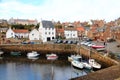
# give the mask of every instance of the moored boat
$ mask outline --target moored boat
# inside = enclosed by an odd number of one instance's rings
[[[79,61],[81,61],[82,57],[81,55],[70,55],[72,56],[68,56],[68,61],[70,61],[70,62],[74,60]]]
[[[72,66],[79,69],[83,69],[84,67],[83,62],[79,62],[79,61],[74,60],[72,61],[71,62]]]
[[[27,57],[31,58],[32,57],[36,57],[40,55],[35,51],[33,51],[28,53],[27,52]]]
[[[83,65],[85,69],[92,69],[92,67],[89,63],[85,62],[83,62]]]
[[[89,64],[95,69],[100,69],[101,67],[102,66],[93,59],[89,59]]]
[[[55,60],[59,57],[55,54],[53,53],[49,54],[46,55],[46,56],[48,60]]]
[[[12,51],[11,50],[10,55],[14,56],[18,56],[22,54],[21,53],[20,51]]]
[[[5,52],[1,51],[0,51],[0,56]]]

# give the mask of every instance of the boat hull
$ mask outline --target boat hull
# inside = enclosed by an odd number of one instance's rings
[[[27,57],[32,58],[40,56],[39,55],[37,52],[33,51],[29,53],[27,53]]]
[[[85,68],[83,67],[83,63],[81,62],[76,61],[72,61],[71,63],[73,67],[80,69],[81,69]]]

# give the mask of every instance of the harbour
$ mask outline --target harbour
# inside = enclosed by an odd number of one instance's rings
[[[78,54],[83,55],[81,56],[85,58],[83,59],[87,59],[89,56],[89,51],[90,53],[89,49],[83,46],[73,45],[54,45],[54,44],[49,46],[49,43],[48,45],[46,44],[42,44],[40,45],[13,45],[9,46],[3,45],[1,47],[2,50],[6,52],[4,53],[6,54],[2,55],[3,57],[4,58],[0,60],[5,61],[9,61],[11,60],[17,62],[21,61],[26,64],[25,62],[33,64],[33,63],[42,64],[44,63],[45,65],[48,64],[50,65],[54,63],[54,67],[57,64],[61,65],[60,66],[64,64],[69,68],[69,71],[67,72],[65,71],[68,76],[69,74],[69,76],[67,79],[64,75],[63,77],[65,78],[61,80],[66,80],[70,79],[75,80],[87,80],[86,78],[89,77],[89,79],[88,80],[93,80],[95,79],[91,78],[92,74],[97,76],[96,77],[102,78],[100,77],[102,76],[106,77],[103,75],[99,75],[99,72],[103,72],[104,74],[106,71],[104,72],[104,70],[106,70],[114,66],[115,66],[116,70],[115,72],[116,72],[120,69],[117,69],[119,64],[118,62],[108,57],[106,57],[93,50],[91,50],[91,58],[93,58],[97,60],[97,62],[99,62],[102,66],[102,68],[100,70],[96,71],[90,71],[90,72],[85,70],[84,72],[84,70],[80,71],[78,69],[74,71],[74,68],[72,67],[70,62],[68,62],[68,56],[72,55],[73,54]],[[27,59],[26,54],[29,52],[31,52],[31,50],[37,51],[40,55],[41,56],[37,59]],[[46,55],[46,54],[50,53],[48,54],[53,53],[54,53],[58,55],[59,56],[58,59],[53,61],[54,60],[47,60]],[[21,51],[22,53],[21,55],[17,56],[11,56],[10,53],[11,51]],[[51,76],[50,78],[49,76],[50,80],[59,80],[59,77],[58,77],[55,79],[51,79]],[[119,77],[119,73],[115,75],[118,75],[114,77],[118,78],[116,77]],[[53,68],[52,66],[50,70],[54,71],[53,70]],[[85,74],[83,75],[78,75],[81,74],[81,72]],[[74,77],[73,74],[76,74]],[[33,79],[31,80],[36,80],[34,79]],[[44,47],[39,47],[42,46]],[[54,50],[53,48],[54,46]],[[17,61],[16,59],[17,57]],[[91,77],[90,75],[91,73]],[[107,80],[107,78],[105,79]],[[49,80],[48,78],[47,80]],[[16,47],[16,50],[15,49]]]
[[[35,59],[28,59],[27,57],[21,56],[16,56],[18,57],[12,56],[3,56],[5,57],[1,60],[0,61],[0,76],[1,80],[22,80],[20,79],[25,80],[68,80],[72,78],[74,78],[79,76],[88,75],[86,74],[91,72],[90,71],[83,69],[85,70],[79,70],[71,66],[70,62],[69,62],[66,60],[47,60],[47,59],[43,57],[38,57],[40,58],[33,60]]]

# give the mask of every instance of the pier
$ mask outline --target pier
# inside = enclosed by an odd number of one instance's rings
[[[54,52],[59,55],[66,55],[75,54],[79,54],[81,55],[89,58],[90,57],[95,59],[96,60],[102,65],[103,69],[99,70],[84,76],[80,77],[78,77],[70,80],[114,80],[120,77],[120,66],[119,62],[116,61],[108,57],[103,55],[96,51],[97,50],[87,48],[83,46],[77,45],[65,44],[67,45],[61,44],[37,44],[35,45],[0,45],[0,47],[3,51],[7,52],[12,51],[23,51],[25,52],[30,51],[34,51],[32,50],[37,51],[42,53],[39,54],[42,54]]]

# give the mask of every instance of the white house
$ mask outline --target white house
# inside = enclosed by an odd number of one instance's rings
[[[78,38],[77,30],[64,30],[64,35],[66,39],[73,38]]]
[[[29,32],[28,30],[20,29],[13,30],[10,28],[9,28],[6,33],[6,38],[28,38]]]
[[[40,33],[40,37],[43,42],[45,42],[55,39],[55,35],[56,35],[55,29],[53,24],[52,21],[48,21],[42,20],[40,23],[39,29],[38,29]]]
[[[10,28],[9,28],[6,33],[6,38],[15,38],[15,34],[13,30]]]
[[[40,38],[39,31],[37,29],[33,29],[29,34],[29,40],[40,40]]]

